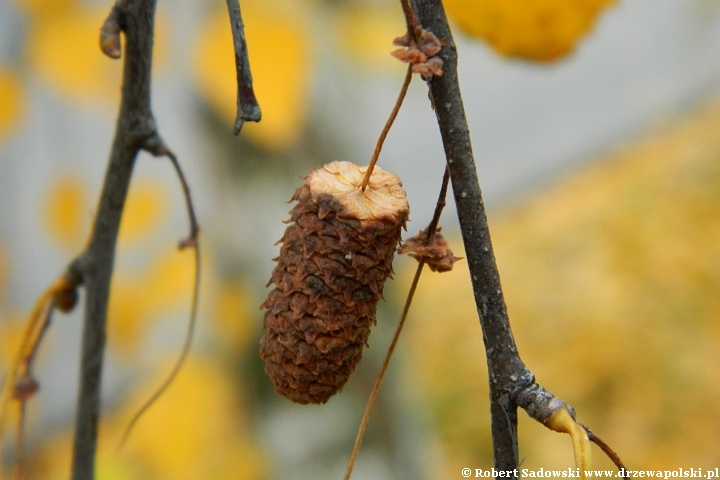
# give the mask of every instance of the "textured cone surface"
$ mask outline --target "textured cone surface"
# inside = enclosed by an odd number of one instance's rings
[[[261,306],[266,309],[263,325],[266,332],[261,341],[260,355],[266,365],[265,369],[277,391],[297,403],[323,403],[340,390],[355,369],[362,356],[386,278],[391,275],[393,255],[409,213],[409,208],[401,182],[394,174],[375,168],[365,191],[360,188],[366,169],[348,162],[334,162],[311,172],[292,198],[298,202],[291,211],[290,223],[280,241],[282,245],[270,282],[275,286]]]

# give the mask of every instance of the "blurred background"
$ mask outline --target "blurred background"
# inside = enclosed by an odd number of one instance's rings
[[[720,466],[720,149],[720,1],[716,0],[446,0],[460,56],[460,79],[506,301],[521,356],[543,385],[575,407],[580,421],[594,429],[633,469],[714,468]],[[261,304],[293,193],[309,170],[336,159],[366,164],[402,83],[405,66],[391,57],[392,39],[405,33],[400,2],[388,0],[242,0],[255,91],[264,113],[261,124],[246,124],[239,138],[232,135],[235,104],[234,65],[227,11],[223,2],[188,1],[158,4],[152,102],[160,133],[180,159],[190,183],[202,230],[203,271],[198,332],[189,359],[173,385],[139,422],[123,450],[115,452],[123,427],[171,369],[185,334],[192,284],[192,254],[175,249],[189,229],[181,191],[169,162],[140,154],[123,222],[112,289],[97,475],[99,479],[337,479],[343,475],[369,392],[397,322],[416,263],[399,257],[363,361],[342,392],[323,406],[297,406],[274,393],[257,353],[262,321]],[[0,370],[6,372],[35,298],[61,274],[87,240],[111,144],[119,97],[121,63],[101,55],[97,35],[111,4],[93,0],[0,0]],[[492,467],[486,364],[466,266],[461,261],[452,273],[425,273],[379,398],[352,478],[359,479],[460,479],[460,469]],[[69,315],[57,314],[34,367],[42,389],[29,404],[26,437],[32,479],[68,478],[82,309]],[[378,163],[402,178],[411,207],[408,237],[428,225],[445,165],[442,145],[423,81],[415,78]],[[520,411],[520,456],[525,468],[563,469],[574,466],[570,438],[548,431]],[[454,207],[448,204],[441,225],[457,255],[463,256]],[[612,467],[597,448],[593,453],[599,468]]]

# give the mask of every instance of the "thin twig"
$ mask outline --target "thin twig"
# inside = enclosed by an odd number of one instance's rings
[[[132,430],[137,422],[151,405],[161,396],[174,380],[188,356],[194,334],[196,322],[198,298],[199,298],[200,272],[200,259],[199,248],[194,246],[196,270],[195,271],[193,296],[190,316],[188,324],[187,330],[181,352],[171,371],[159,388],[155,392],[142,406],[134,415],[124,431],[118,446],[118,450],[122,448]]]
[[[363,192],[368,185],[372,172],[377,161],[387,135],[395,120],[405,97],[410,83],[412,79],[412,68],[409,64],[402,87],[395,104],[377,141],[373,154],[366,171],[361,188]]]
[[[193,248],[195,253],[195,272],[190,314],[186,333],[181,352],[171,371],[162,384],[134,415],[126,427],[118,446],[118,450],[122,448],[137,422],[147,410],[166,390],[174,380],[188,356],[194,335],[197,316],[201,271],[199,241],[198,237],[199,229],[188,184],[175,155],[165,147],[161,139],[157,137],[150,147],[150,152],[156,155],[164,155],[169,158],[176,172],[182,187],[186,204],[190,226],[190,235],[179,243],[180,250],[189,247]]]
[[[231,24],[235,56],[237,83],[238,87],[237,96],[237,110],[236,119],[233,131],[235,135],[239,134],[245,121],[259,122],[261,119],[261,110],[254,93],[247,46],[244,31],[244,27],[239,4],[239,0],[226,0]]]
[[[400,320],[373,387],[363,416],[352,452],[346,470],[344,480],[349,480],[372,412],[379,390],[407,317],[425,262],[424,260],[420,260],[410,287],[402,313]],[[428,234],[424,244],[426,245],[433,241],[434,237],[442,210],[446,204],[445,199],[447,192],[449,180],[449,172],[446,167],[439,196],[433,217],[428,227]]]
[[[37,329],[37,332],[30,344],[30,350],[24,360],[24,365],[20,368],[23,373],[22,379],[27,383],[23,386],[25,391],[18,391],[18,386],[15,387],[16,392],[15,396],[19,403],[19,415],[16,434],[15,449],[16,447],[16,478],[20,479],[24,478],[25,463],[26,458],[24,444],[24,430],[27,408],[27,401],[36,393],[38,386],[32,373],[32,367],[43,338],[51,323],[54,310],[54,301],[51,300],[46,309],[43,321]]]
[[[26,409],[27,405],[25,400],[19,401],[19,412],[17,429],[16,434],[16,447],[15,464],[15,473],[14,475],[16,480],[21,480],[26,476],[24,475],[25,469],[25,460],[24,435],[24,427],[26,415]]]
[[[65,277],[61,277],[38,298],[26,326],[20,346],[4,384],[0,398],[0,449],[2,451],[4,426],[6,416],[13,400],[20,401],[21,415],[24,413],[25,401],[36,393],[38,386],[32,375],[32,365],[35,357],[44,335],[50,325],[57,293],[69,286]],[[16,433],[16,447],[19,453],[15,456],[20,460],[23,456],[22,452],[23,444],[23,420],[21,416]],[[2,459],[0,455],[0,475],[2,470]]]
[[[197,220],[188,182],[176,157],[171,151],[166,149],[164,153],[170,160],[175,170],[182,187],[184,197],[190,225],[190,231],[189,235],[185,240],[181,241],[179,247],[182,249],[188,246],[193,242],[197,243],[200,230]],[[196,292],[198,287],[196,286]]]
[[[401,3],[406,21],[407,28],[409,35],[414,36],[416,31],[421,28],[422,28],[421,23],[416,14],[410,3],[410,0],[401,0]]]
[[[606,443],[599,437],[592,432],[587,426],[580,424],[585,430],[588,436],[589,440],[599,446],[604,453],[608,456],[618,469],[619,469],[623,472],[627,472],[627,469],[617,453]],[[629,475],[626,473],[622,478],[629,478]]]

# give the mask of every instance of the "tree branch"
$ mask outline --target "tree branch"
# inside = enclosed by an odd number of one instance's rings
[[[488,225],[471,146],[470,137],[457,76],[457,52],[442,4],[440,0],[415,0],[415,11],[423,27],[429,30],[446,43],[440,54],[443,61],[444,76],[434,76],[429,84],[449,168],[478,314],[482,328],[488,365],[491,400],[492,431],[495,461],[495,467],[499,470],[512,470],[518,466],[517,438],[517,406],[510,394],[534,384],[534,377],[520,359],[511,330],[489,233]]]
[[[156,126],[150,104],[150,93],[155,4],[155,0],[118,0],[110,15],[125,34],[125,59],[120,110],[108,166],[90,242],[85,252],[70,265],[72,275],[82,278],[86,293],[80,373],[80,383],[77,405],[75,438],[73,447],[72,480],[93,480],[101,392],[101,377],[105,343],[107,311],[116,244],[121,219],[136,157],[140,149],[144,148],[147,140],[156,134]]]
[[[244,31],[244,26],[238,0],[226,0],[230,19],[234,45],[237,81],[238,88],[237,95],[237,113],[234,128],[234,135],[239,134],[245,121],[259,122],[261,119],[261,109],[256,99],[252,84],[253,81],[249,64],[249,59],[246,41]]]

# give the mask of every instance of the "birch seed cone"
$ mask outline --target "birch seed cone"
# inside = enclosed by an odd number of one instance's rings
[[[381,298],[384,282],[391,275],[393,256],[409,213],[405,192],[398,177],[375,166],[365,192],[360,188],[366,169],[349,162],[334,162],[311,172],[292,198],[298,202],[291,211],[290,223],[280,241],[282,245],[270,282],[276,286],[260,307],[266,309],[263,325],[266,332],[261,341],[260,355],[266,365],[265,369],[278,393],[297,403],[323,403],[340,390],[357,367],[375,319],[377,302]]]

